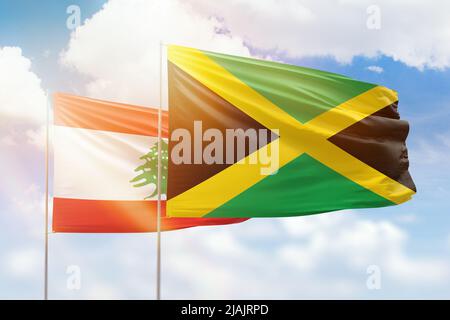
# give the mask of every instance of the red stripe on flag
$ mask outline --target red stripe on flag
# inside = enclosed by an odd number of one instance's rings
[[[125,201],[103,200],[68,199],[66,198],[53,198],[53,231],[64,233],[125,233],[156,232],[157,205],[157,201]],[[186,228],[198,226],[217,225],[224,225],[242,222],[248,219],[222,218],[171,218],[165,217],[165,201],[162,201],[162,207],[161,230],[166,231]]]
[[[130,105],[99,100],[66,94],[58,93],[53,96],[54,114],[54,124],[56,125],[87,129],[109,131],[150,136],[158,136],[158,109]],[[167,111],[163,111],[162,116],[162,138],[168,138],[168,115]]]

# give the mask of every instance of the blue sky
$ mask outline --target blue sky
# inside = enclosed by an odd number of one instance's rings
[[[327,10],[311,4],[253,12],[255,21],[271,21],[273,27],[259,33],[246,24],[242,8],[246,1],[235,1],[228,5],[213,5],[201,0],[196,0],[182,5],[174,0],[160,6],[143,1],[126,2],[115,0],[102,10],[105,1],[16,1],[0,0],[0,48],[17,47],[21,49],[20,58],[28,59],[31,64],[24,77],[32,73],[41,80],[36,91],[64,91],[106,99],[149,105],[153,103],[157,66],[144,60],[146,53],[151,61],[158,38],[235,54],[257,54],[295,64],[343,74],[360,80],[384,85],[398,91],[400,114],[410,123],[411,131],[407,142],[410,156],[410,170],[419,191],[413,200],[401,206],[336,213],[295,219],[265,219],[234,226],[186,230],[163,235],[164,261],[163,296],[177,298],[450,298],[450,218],[448,214],[450,139],[450,72],[444,38],[430,37],[430,43],[422,43],[417,30],[417,41],[407,32],[409,25],[401,19],[396,26],[389,22],[390,13],[398,8],[383,1],[379,4],[386,19],[379,34],[339,22],[355,20],[361,8],[361,25],[367,17],[364,5],[330,4],[331,10],[352,16],[327,18]],[[2,135],[19,143],[2,144],[1,172],[9,185],[0,189],[0,298],[40,298],[42,294],[42,235],[43,149],[39,144],[28,143],[26,131],[39,133],[41,122],[2,109]],[[153,298],[154,270],[154,235],[50,235],[51,298]],[[382,290],[371,291],[365,287],[366,267],[371,264],[380,265],[384,279]],[[83,277],[83,288],[78,291],[68,291],[65,286],[67,265],[80,265]],[[76,35],[66,28],[66,8],[74,3],[81,8],[82,23]],[[432,12],[425,2],[403,9],[404,14],[421,11],[425,15]],[[298,35],[297,30],[308,32],[317,38],[332,39],[334,35],[339,41],[324,41],[315,47],[311,38]],[[342,244],[318,245],[323,240],[334,238],[342,239]],[[445,19],[437,17],[435,28],[450,28]],[[403,45],[397,47],[384,39],[391,34]],[[359,235],[360,245],[352,245],[348,233]],[[303,19],[297,20],[295,15],[279,20],[287,12],[294,12]],[[382,67],[382,73],[370,71],[369,66]],[[17,102],[28,93],[17,91]],[[272,1],[266,0],[263,7],[270,8]],[[346,38],[339,38],[338,32],[346,32]],[[219,35],[218,26],[228,32]],[[23,112],[42,113],[43,109]],[[291,276],[273,276],[291,272]]]
[[[32,68],[37,74],[48,74],[48,77],[41,77],[44,86],[60,90],[64,87],[68,87],[73,83],[74,79],[67,79],[67,77],[60,73],[60,69],[57,62],[57,56],[61,50],[67,43],[70,37],[71,30],[65,27],[68,16],[66,9],[71,5],[77,5],[83,8],[81,15],[82,20],[89,18],[94,13],[100,9],[105,1],[92,0],[78,1],[46,1],[38,2],[30,0],[16,1],[5,0],[0,2],[0,16],[1,22],[0,37],[2,46],[17,46],[23,49],[23,54],[34,61]],[[46,51],[49,51],[50,57],[45,56]]]

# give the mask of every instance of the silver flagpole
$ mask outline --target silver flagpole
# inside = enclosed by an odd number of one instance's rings
[[[48,216],[49,208],[48,200],[49,196],[49,177],[48,179],[49,171],[49,127],[50,105],[50,96],[47,90],[47,98],[46,121],[46,132],[45,155],[45,233],[45,237],[44,270],[44,300],[48,300],[48,226],[49,214]]]
[[[163,83],[162,85],[163,78],[162,74],[163,56],[163,44],[164,43],[160,42],[160,98],[158,112],[158,172],[157,179],[158,177],[157,186],[158,195],[157,204],[157,255],[156,278],[156,300],[161,300],[161,187],[162,163],[161,154],[162,132],[162,114],[163,92]]]

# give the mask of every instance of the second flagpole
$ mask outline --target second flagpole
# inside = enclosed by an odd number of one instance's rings
[[[159,71],[160,75],[159,88],[159,94],[158,123],[158,163],[157,186],[158,195],[157,204],[157,249],[156,282],[156,300],[161,300],[161,178],[162,172],[161,168],[162,164],[161,154],[162,132],[162,114],[163,92],[163,66],[163,44],[160,40],[160,52]]]

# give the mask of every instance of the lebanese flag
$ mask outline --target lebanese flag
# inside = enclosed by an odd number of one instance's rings
[[[59,93],[54,95],[54,186],[53,209],[53,231],[69,233],[114,233],[155,232],[157,223],[157,196],[155,180],[157,176],[157,165],[152,167],[158,140],[158,110],[154,109],[85,98],[66,94]],[[165,194],[162,194],[162,207],[161,230],[166,231],[199,226],[233,224],[247,219],[213,218],[170,218],[165,215]],[[162,137],[165,141],[162,146],[167,143],[168,133],[168,113],[163,111],[162,124]],[[163,171],[167,172],[167,156],[163,158]],[[161,177],[167,179],[167,174]]]

